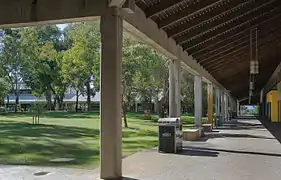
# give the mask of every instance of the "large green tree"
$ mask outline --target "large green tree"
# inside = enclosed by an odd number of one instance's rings
[[[4,105],[4,99],[8,94],[11,88],[11,84],[4,78],[0,78],[0,105]]]
[[[21,32],[21,55],[22,59],[26,61],[26,67],[24,73],[24,78],[25,82],[28,86],[32,88],[34,94],[38,96],[44,95],[48,103],[48,107],[50,108],[55,106],[56,109],[62,108],[63,98],[67,87],[65,83],[61,72],[62,60],[62,53],[67,47],[67,43],[65,43],[63,37],[63,33],[59,30],[57,26],[41,26],[43,27],[29,28],[23,29]],[[54,100],[54,106],[52,106],[52,97]]]
[[[3,72],[4,70],[4,76],[7,77],[8,81],[11,85],[11,91],[15,96],[15,112],[19,111],[18,110],[19,104],[19,98],[21,91],[20,91],[24,85],[23,80],[23,75],[22,73],[24,69],[25,65],[25,60],[21,59],[20,52],[21,49],[20,44],[20,37],[21,39],[20,31],[17,29],[6,29],[0,34],[2,35],[0,39],[1,40],[0,44],[1,44],[0,65]]]
[[[182,103],[182,107],[186,113],[187,109],[189,109],[189,110],[193,109],[194,103],[194,82],[193,75],[189,73],[186,71],[182,71],[181,76],[181,89]]]
[[[94,96],[99,89],[99,75],[100,47],[100,40],[99,27],[97,23],[91,22],[86,22],[84,23],[80,23],[73,25],[69,25],[67,28],[67,40],[72,42],[72,46],[68,50],[64,52],[63,58],[62,69],[63,75],[66,81],[70,86],[76,90],[76,112],[78,107],[78,96],[81,94],[87,94],[88,111],[90,111],[91,103],[91,96]],[[93,82],[94,87],[90,86]]]
[[[167,84],[168,75],[167,60],[162,55],[158,53],[148,46],[140,42],[133,39],[127,34],[125,33],[123,53],[124,51],[123,64],[123,76],[122,80],[123,86],[123,113],[125,124],[126,126],[126,112],[128,108],[133,105],[136,99],[140,101],[142,105],[145,110],[151,110],[153,100],[157,106],[160,106],[160,99],[161,91],[164,95],[163,91],[165,91],[163,87],[164,84]]]

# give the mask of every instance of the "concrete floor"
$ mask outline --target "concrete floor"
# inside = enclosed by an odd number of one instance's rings
[[[281,145],[261,123],[255,119],[240,119],[229,124],[207,135],[208,136],[200,141],[192,142],[184,142],[184,151],[180,154],[159,154],[156,149],[148,150],[135,154],[124,159],[123,164],[123,173],[127,180],[173,180],[242,180],[279,180],[281,173]],[[47,180],[57,179],[61,180],[68,179],[66,180],[79,179],[88,180],[99,179],[98,170],[89,171],[76,169],[54,168],[44,168],[20,166],[0,166],[0,180],[30,180],[34,179]],[[51,172],[45,175],[40,173],[36,176],[35,172]]]

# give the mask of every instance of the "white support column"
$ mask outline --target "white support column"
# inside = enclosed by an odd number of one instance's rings
[[[180,117],[180,61],[178,60],[173,60],[170,62],[169,69],[169,117]]]
[[[225,92],[225,118],[227,122],[229,119],[229,97]]]
[[[202,77],[200,76],[194,76],[194,96],[195,100],[194,98],[195,110],[194,108],[195,112],[195,125],[196,127],[200,127],[201,126],[202,110]]]
[[[216,89],[216,116],[219,116],[221,111],[220,112],[221,106],[221,101],[220,98],[221,100],[220,95],[220,91],[217,87]]]
[[[118,14],[118,9],[112,9],[114,13],[102,16],[100,22],[101,40],[101,61],[100,65],[101,73],[100,72],[101,80],[101,106],[100,113],[101,117],[100,138],[100,175],[101,179],[116,179],[122,177],[122,137],[121,104],[121,86],[122,64],[122,51],[123,29],[123,21]]]
[[[109,2],[108,6],[111,7],[122,7],[126,0],[108,0],[108,4]]]
[[[181,72],[180,61],[177,61],[176,66],[177,71],[176,72],[176,78],[177,76],[176,83],[176,96],[177,112],[177,116],[180,117],[181,115]]]
[[[240,114],[240,103],[237,99],[237,115],[239,118]]]
[[[221,92],[221,110],[222,122],[225,122],[225,94],[222,90]]]
[[[265,110],[264,112],[264,106],[265,104],[263,103],[266,103],[262,101],[264,100],[263,95],[264,94],[263,91],[265,90],[262,89],[260,93],[260,114],[259,114],[262,118],[264,115]],[[279,94],[278,96],[278,101],[279,99]],[[281,108],[280,105],[279,107]]]
[[[208,103],[207,101],[208,106],[207,104],[208,108],[207,106],[208,112],[207,110],[208,114],[208,123],[213,125],[213,118],[214,118],[213,116],[214,112],[213,114],[213,109],[214,105],[213,107],[214,102],[213,97],[213,85],[212,83],[208,83],[207,91],[207,95],[208,97],[207,99]]]
[[[278,97],[278,121],[281,122],[281,83],[280,81],[277,85]]]

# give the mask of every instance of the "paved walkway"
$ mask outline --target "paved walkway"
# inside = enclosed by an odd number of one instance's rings
[[[255,119],[239,119],[210,134],[201,141],[193,142],[184,142],[184,150],[182,154],[159,154],[156,149],[149,150],[137,153],[124,159],[123,164],[123,173],[127,180],[211,180],[279,180],[281,173],[281,145],[261,123]],[[27,180],[36,179],[49,180],[57,179],[62,180],[67,179],[75,179],[92,180],[98,178],[98,170],[90,171],[74,169],[67,169],[61,168],[57,169],[51,168],[43,168],[19,166],[0,166],[0,180]],[[51,172],[48,174],[34,174],[37,172]]]

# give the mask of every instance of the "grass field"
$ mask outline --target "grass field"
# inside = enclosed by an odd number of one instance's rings
[[[98,113],[77,113],[55,112],[45,113],[40,121],[41,125],[32,125],[32,119],[31,115],[27,113],[25,114],[0,114],[0,164],[17,164],[26,165],[49,166],[68,166],[91,169],[97,166],[99,161],[99,117]],[[128,120],[129,128],[123,128],[123,156],[127,156],[141,150],[151,148],[157,146],[158,141],[157,122],[157,116],[153,115],[151,121],[147,120],[143,120],[143,114],[128,114]],[[188,117],[183,117],[183,124],[187,127],[192,126],[194,118]],[[50,160],[58,158],[74,158],[75,160],[65,163],[59,162],[51,162]]]

